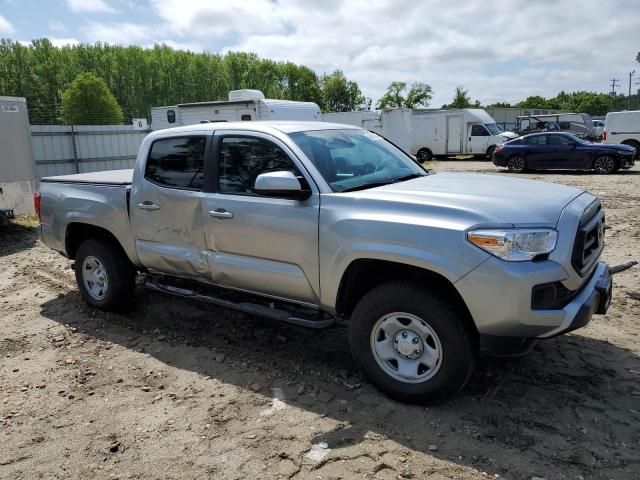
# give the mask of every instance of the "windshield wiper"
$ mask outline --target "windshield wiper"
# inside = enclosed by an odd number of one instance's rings
[[[340,193],[345,192],[350,192],[383,186],[400,182],[424,176],[427,175],[417,173],[413,173],[407,175],[382,181],[372,182],[350,187],[340,191]]]

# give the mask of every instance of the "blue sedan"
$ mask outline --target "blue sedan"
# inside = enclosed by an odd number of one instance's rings
[[[571,133],[542,133],[527,135],[507,142],[496,147],[492,155],[493,162],[496,166],[508,168],[510,172],[518,173],[528,170],[542,169],[583,170],[593,170],[601,174],[607,174],[618,170],[631,168],[634,164],[635,148],[625,145],[591,143],[572,134]]]

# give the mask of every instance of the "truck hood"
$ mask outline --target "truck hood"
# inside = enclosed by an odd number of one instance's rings
[[[396,212],[410,206],[428,208],[431,214],[439,215],[444,218],[453,216],[450,220],[459,221],[468,226],[483,224],[509,224],[517,226],[555,226],[564,207],[584,191],[574,187],[553,183],[517,178],[505,175],[491,175],[467,173],[438,172],[422,177],[402,182],[355,192],[349,194],[357,197],[397,204],[397,208],[391,208]]]
[[[509,131],[503,131],[505,132],[501,132],[499,135],[508,139],[511,140],[519,137],[519,135],[513,132]]]

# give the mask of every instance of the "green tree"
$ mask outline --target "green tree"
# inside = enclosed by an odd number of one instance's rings
[[[329,75],[323,75],[320,82],[321,86],[322,99],[321,106],[323,110],[327,112],[341,112],[365,109],[370,102],[362,93],[357,83],[352,81],[347,80],[342,71],[338,70]]]
[[[388,87],[385,93],[378,102],[377,108],[408,108],[412,109],[420,107],[427,108],[432,97],[432,89],[428,84],[420,82],[414,82],[408,90],[406,82],[393,81]]]
[[[121,124],[123,120],[123,112],[116,99],[109,90],[104,80],[89,72],[85,72],[78,75],[62,95],[62,103],[60,111],[61,118],[64,123],[81,125],[96,124]]]
[[[522,108],[535,108],[537,109],[552,108],[549,103],[544,97],[540,96],[529,96],[523,101],[519,102],[516,106]]]
[[[80,73],[90,72],[103,79],[121,107],[126,122],[135,117],[149,117],[151,107],[183,103],[226,99],[230,90],[240,88],[253,88],[261,90],[269,98],[315,102],[326,110],[336,108],[348,110],[370,108],[371,100],[363,96],[357,83],[334,74],[319,77],[311,68],[289,62],[278,62],[245,52],[229,52],[224,55],[209,52],[199,53],[178,50],[166,45],[155,45],[151,48],[111,45],[102,43],[55,47],[48,39],[35,39],[28,46],[9,40],[0,40],[0,95],[27,97],[31,122],[35,124],[59,123],[62,94]]]
[[[454,96],[451,104],[448,105],[448,108],[468,108],[472,106],[469,91],[465,89],[461,86],[457,86],[455,90]],[[477,103],[479,107],[479,102],[477,102]]]
[[[487,106],[489,108],[511,108],[511,104],[508,102],[496,102]]]

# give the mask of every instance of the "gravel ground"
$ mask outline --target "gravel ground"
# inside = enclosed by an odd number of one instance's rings
[[[0,478],[243,479],[247,478],[344,479],[358,478],[475,479],[640,479],[640,339],[637,327],[639,302],[626,294],[639,290],[639,266],[615,276],[614,301],[608,315],[595,317],[589,326],[574,333],[539,343],[527,357],[517,360],[484,360],[467,388],[451,401],[427,407],[409,406],[387,399],[362,379],[349,356],[345,324],[317,333],[138,289],[134,310],[124,315],[108,314],[90,308],[80,301],[70,263],[38,241],[36,229],[24,220],[0,233]],[[608,214],[606,260],[613,265],[640,258],[640,170],[611,175],[538,173],[525,176],[584,187],[600,196]],[[448,161],[432,163],[435,170],[462,170],[505,175],[486,162]]]

